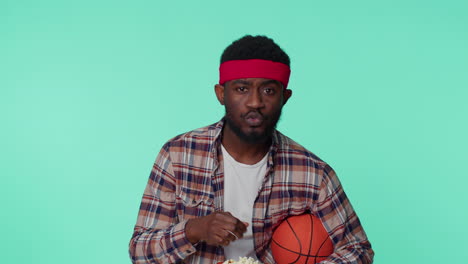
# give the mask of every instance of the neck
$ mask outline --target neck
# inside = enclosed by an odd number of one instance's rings
[[[271,136],[262,141],[257,142],[253,143],[251,142],[247,142],[239,137],[231,130],[227,124],[223,127],[222,136],[222,143],[224,147],[235,160],[241,163],[252,165],[257,163],[265,156],[269,149],[272,141]]]

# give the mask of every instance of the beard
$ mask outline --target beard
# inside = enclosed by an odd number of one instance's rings
[[[264,120],[265,124],[265,129],[260,132],[252,131],[247,133],[243,131],[241,127],[235,120],[232,113],[226,108],[225,119],[226,123],[236,136],[238,136],[242,141],[253,144],[258,143],[262,143],[270,140],[274,130],[275,130],[281,115],[282,107],[278,110],[270,115],[266,116],[259,111],[252,111],[240,116],[240,119],[244,119],[250,112],[255,112],[261,115]]]

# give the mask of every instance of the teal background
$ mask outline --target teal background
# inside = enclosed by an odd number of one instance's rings
[[[0,4],[0,92],[1,240],[0,245],[1,263],[130,263],[127,248],[136,219],[140,200],[153,162],[162,144],[177,134],[215,122],[220,119],[224,111],[215,99],[213,87],[218,77],[218,63],[221,51],[234,40],[246,34],[266,34],[279,43],[292,58],[292,75],[289,83],[294,95],[286,106],[278,129],[308,148],[335,168],[376,252],[375,263],[464,263],[468,256],[466,246],[468,209],[467,200],[468,29],[468,1],[173,1],[61,1],[2,0]]]

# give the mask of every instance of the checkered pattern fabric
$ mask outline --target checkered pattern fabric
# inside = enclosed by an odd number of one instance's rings
[[[186,222],[192,218],[204,216],[216,211],[223,211],[223,162],[221,149],[221,136],[224,120],[217,123],[176,137],[166,143],[161,150],[153,166],[142,200],[137,221],[129,248],[131,259],[135,264],[152,263],[176,263],[213,264],[225,260],[223,248],[208,245],[202,242],[193,245],[187,240],[184,230]],[[269,246],[273,230],[285,217],[309,212],[320,217],[334,244],[335,251],[325,263],[372,263],[374,253],[359,220],[348,199],[334,171],[330,166],[306,149],[276,130],[273,134],[273,141],[268,154],[267,172],[264,178],[263,185],[254,203],[252,225],[254,237],[255,249],[260,261],[270,264],[275,263]]]

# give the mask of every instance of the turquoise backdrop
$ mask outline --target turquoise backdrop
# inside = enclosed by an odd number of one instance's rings
[[[0,245],[1,263],[87,264],[102,263],[130,263],[127,250],[142,194],[153,162],[162,144],[173,136],[218,121],[224,112],[216,100],[212,87],[217,81],[220,54],[232,41],[246,34],[264,34],[276,40],[292,58],[291,88],[295,94],[285,107],[279,130],[301,143],[334,167],[376,251],[375,264],[407,263],[464,263],[468,257],[467,243],[468,125],[468,2],[463,0],[329,1],[216,1],[100,0],[64,1],[1,0],[0,5],[0,92],[1,240]]]

